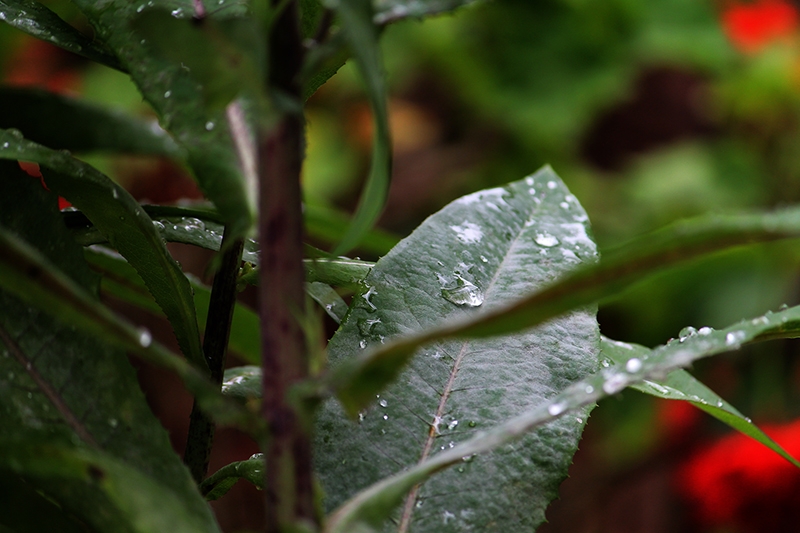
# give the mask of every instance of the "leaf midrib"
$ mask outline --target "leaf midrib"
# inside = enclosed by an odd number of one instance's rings
[[[435,413],[433,423],[429,423],[429,429],[418,464],[422,463],[427,460],[433,447],[433,443],[437,435],[438,429],[437,420],[441,421],[444,413],[446,404],[452,391],[453,385],[467,350],[470,340],[464,340],[462,344],[458,355],[455,360]],[[527,227],[524,223],[533,219],[537,212],[541,208],[541,204],[534,204],[525,222],[520,225],[517,235],[510,241],[507,249],[485,289],[487,300],[508,259],[512,255]],[[410,491],[406,498],[398,528],[398,533],[406,533],[411,522],[411,518],[415,508],[415,503],[421,484],[418,484]]]

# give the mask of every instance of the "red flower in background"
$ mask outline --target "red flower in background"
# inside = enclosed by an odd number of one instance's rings
[[[800,520],[800,470],[768,448],[743,434],[735,433],[700,451],[690,458],[679,471],[677,477],[680,492],[688,499],[699,519],[706,526],[731,528],[735,531],[748,532],[769,532],[797,531],[797,525]],[[800,419],[790,424],[763,429],[793,457],[800,457]]]
[[[722,21],[725,32],[736,48],[743,53],[756,53],[777,40],[786,38],[798,29],[798,10],[794,5],[780,0],[760,0],[756,2],[745,4],[737,3],[723,12]]]

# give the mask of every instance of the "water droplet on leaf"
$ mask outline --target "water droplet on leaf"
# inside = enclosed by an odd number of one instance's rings
[[[558,245],[560,241],[554,236],[549,234],[543,233],[539,233],[535,236],[534,240],[538,245],[549,248]]]

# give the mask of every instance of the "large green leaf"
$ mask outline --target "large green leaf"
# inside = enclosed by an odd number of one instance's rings
[[[635,390],[657,397],[671,400],[686,401],[740,432],[765,445],[795,465],[800,467],[800,463],[790,455],[772,439],[735,408],[683,369],[671,371],[665,378],[648,380],[632,386]],[[631,359],[643,360],[650,356],[650,350],[643,346],[615,341],[601,337],[601,352],[607,359],[603,364],[607,366],[610,362],[625,367]],[[679,338],[679,342],[686,339],[690,336],[698,334],[698,330],[688,327]],[[701,327],[704,334],[708,330]]]
[[[353,416],[389,383],[403,367],[418,347],[436,340],[457,337],[481,338],[513,332],[534,326],[579,306],[607,300],[619,295],[625,289],[651,275],[682,262],[718,251],[742,245],[800,237],[800,208],[792,207],[777,212],[740,215],[713,215],[680,222],[637,239],[631,243],[606,253],[600,263],[583,267],[552,282],[542,290],[520,298],[510,304],[473,316],[451,321],[401,337],[394,341],[374,348],[336,369],[331,376],[331,383],[349,414]],[[567,238],[574,244],[585,238],[577,233]]]
[[[125,352],[60,320],[57,306],[44,311],[36,309],[7,290],[0,290],[0,447],[0,469],[8,469],[35,485],[64,510],[108,531],[149,531],[139,525],[149,522],[165,524],[176,519],[134,503],[156,497],[155,491],[174,504],[174,512],[187,522],[182,531],[217,531],[215,523],[178,456],[173,451],[166,433],[149,409]],[[0,182],[0,226],[3,232],[42,248],[67,276],[86,291],[96,292],[96,277],[90,272],[77,245],[71,239],[58,214],[55,194],[46,192],[35,179],[6,176]],[[91,448],[91,454],[101,465],[99,473],[110,472],[110,479],[95,479],[99,492],[87,491],[58,482],[70,457],[85,456]],[[111,472],[138,470],[127,486]],[[7,289],[8,278],[0,267],[0,288]],[[79,474],[85,478],[92,470],[84,468]],[[137,343],[150,343],[138,333]],[[26,286],[12,288],[29,294]],[[26,275],[37,276],[29,267]]]
[[[240,141],[247,137],[247,125],[241,111],[207,110],[201,85],[192,75],[190,68],[157,53],[143,37],[131,29],[132,21],[145,9],[165,9],[178,18],[186,19],[185,24],[190,26],[195,4],[190,0],[135,2],[124,0],[114,0],[99,2],[92,0],[75,0],[75,4],[87,17],[97,32],[97,38],[114,51],[123,67],[127,69],[145,99],[159,115],[162,125],[186,151],[187,159],[202,190],[215,204],[234,237],[243,236],[252,228],[255,220],[257,182],[248,165],[242,162],[233,135]],[[218,12],[225,16],[240,16],[246,8],[240,2],[230,1],[222,7],[233,6]],[[244,147],[249,143],[243,142],[238,145]]]
[[[15,130],[0,130],[0,159],[19,159],[35,162],[44,167],[43,172],[48,187],[67,199],[81,210],[138,272],[170,321],[180,346],[187,358],[200,368],[205,366],[196,315],[189,282],[167,250],[151,219],[129,193],[94,168],[64,153],[52,150],[26,140]],[[30,178],[23,176],[4,176],[5,180]]]
[[[409,18],[419,18],[452,11],[462,6],[473,3],[477,0],[372,0],[375,7],[375,14],[374,19],[377,24],[385,24]]]
[[[417,484],[455,465],[462,465],[464,459],[509,445],[522,438],[529,432],[560,418],[582,417],[581,409],[594,404],[598,400],[617,393],[629,386],[657,381],[698,359],[736,349],[748,342],[782,338],[800,337],[800,306],[744,321],[723,330],[715,331],[708,327],[654,349],[646,356],[629,358],[622,364],[604,366],[600,371],[566,388],[560,393],[522,414],[475,436],[451,449],[445,450],[424,462],[376,483],[353,498],[334,512],[326,524],[325,533],[345,533],[355,531],[366,533],[382,531],[381,524],[392,509],[400,504],[404,495]],[[795,465],[800,463],[775,449]]]
[[[369,231],[382,211],[388,195],[391,173],[391,162],[392,154],[388,115],[388,106],[382,60],[380,54],[378,29],[372,22],[373,10],[370,0],[329,0],[329,5],[336,9],[341,20],[342,30],[353,52],[354,58],[365,84],[373,115],[374,129],[371,168],[361,197],[350,226],[334,252],[334,256],[345,253],[355,247]]]
[[[429,328],[443,320],[461,320],[497,308],[573,269],[582,261],[595,262],[596,255],[582,208],[551,169],[545,169],[530,177],[502,188],[479,192],[455,201],[429,219],[373,267],[341,327],[329,345],[329,359],[334,369],[360,352],[394,337]],[[548,399],[597,369],[600,337],[592,309],[582,309],[517,335],[487,340],[450,340],[428,345],[417,353],[395,383],[360,414],[358,423],[349,421],[335,402],[327,403],[318,418],[317,465],[330,509],[363,488],[452,447],[504,419],[510,418]],[[532,433],[514,446],[471,461],[423,485],[381,531],[402,530],[425,531],[531,531],[544,520],[544,509],[553,498],[575,451],[589,409]],[[493,491],[462,489],[491,486]]]
[[[36,89],[24,89],[9,87],[0,87],[0,128],[17,128],[27,139],[54,149],[65,149],[75,151],[86,151],[101,150],[131,153],[162,155],[173,157],[180,156],[180,150],[172,138],[154,122],[128,116],[120,111],[104,108],[75,99]]]
[[[118,69],[122,68],[116,58],[95,41],[85,36],[61,19],[52,11],[36,0],[0,0],[0,20],[24,32],[62,48],[113,68]]]

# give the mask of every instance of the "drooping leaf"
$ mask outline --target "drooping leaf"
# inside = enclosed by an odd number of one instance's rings
[[[200,488],[203,495],[209,500],[214,500],[224,496],[233,485],[241,479],[245,479],[259,488],[263,488],[264,482],[264,460],[261,453],[252,455],[248,460],[236,462],[226,465],[203,481]]]
[[[800,237],[800,208],[794,207],[771,213],[740,215],[713,215],[680,222],[635,240],[631,243],[604,254],[604,260],[597,264],[583,267],[551,283],[543,289],[503,307],[406,336],[368,351],[337,369],[331,380],[339,398],[352,416],[365,406],[403,367],[418,347],[439,339],[459,337],[479,338],[503,334],[534,326],[576,307],[610,299],[618,295],[625,289],[651,275],[683,262],[736,246]],[[567,238],[577,244],[585,238],[577,232]]]
[[[497,308],[575,268],[582,261],[596,260],[595,246],[587,234],[586,214],[556,175],[547,168],[525,180],[458,199],[427,220],[372,268],[339,331],[329,345],[329,362],[335,370],[364,350],[445,320],[461,320]],[[593,310],[581,309],[518,335],[487,340],[448,340],[430,344],[416,354],[390,387],[371,397],[373,405],[360,413],[357,422],[349,422],[336,403],[328,402],[318,417],[317,465],[330,508],[382,478],[422,463],[495,424],[537,405],[594,371],[598,364],[599,336]],[[529,435],[514,446],[468,462],[414,490],[393,520],[394,524],[377,527],[376,531],[465,531],[531,531],[544,520],[544,511],[566,473],[588,413],[588,409]],[[500,487],[492,492],[460,490],[460,487]],[[392,506],[383,508],[377,521],[382,523]],[[403,497],[411,485],[393,495]]]
[[[200,368],[205,366],[196,315],[189,282],[167,250],[151,219],[129,193],[91,166],[69,156],[26,140],[15,130],[0,130],[0,159],[18,159],[35,162],[44,167],[43,174],[48,187],[80,209],[106,238],[135,268],[170,321],[181,349],[188,359]],[[26,175],[15,179],[30,179]]]
[[[59,47],[115,69],[122,70],[120,63],[110,52],[102,47],[95,41],[85,36],[64,21],[55,13],[36,0],[0,0],[0,20],[30,35]]]
[[[366,233],[370,230],[382,211],[388,195],[391,173],[391,143],[388,116],[387,96],[382,62],[380,53],[378,28],[372,23],[373,9],[370,0],[330,0],[328,4],[338,12],[344,34],[350,45],[357,65],[365,84],[373,115],[374,129],[371,167],[363,192],[350,225],[342,240],[337,246],[333,255],[340,255],[357,246]]]
[[[75,151],[108,151],[180,157],[180,149],[168,134],[154,121],[149,121],[129,116],[119,111],[100,107],[80,100],[37,89],[0,87],[0,128],[17,128],[27,139],[51,148]]]
[[[145,99],[158,114],[162,125],[186,151],[188,162],[201,189],[216,206],[225,224],[231,228],[232,237],[244,237],[253,226],[255,219],[257,182],[248,165],[240,157],[239,147],[249,150],[247,121],[240,107],[212,111],[206,110],[202,88],[187,67],[156,54],[146,40],[131,29],[132,22],[145,9],[168,9],[178,18],[191,19],[195,12],[194,3],[190,0],[135,2],[120,0],[97,2],[93,0],[75,0],[75,4],[87,17],[97,33],[97,38],[114,51],[123,67],[127,69]],[[209,12],[209,17],[223,16],[227,18],[242,16],[246,11],[246,5],[236,1],[229,1]]]
[[[375,13],[374,20],[376,24],[386,24],[409,18],[419,18],[449,12],[461,7],[475,2],[477,0],[372,0],[375,7]]]
[[[607,396],[618,393],[626,387],[644,383],[648,381],[655,382],[698,359],[736,349],[748,342],[782,338],[800,338],[800,306],[744,321],[723,330],[715,331],[710,328],[702,328],[693,334],[651,350],[646,358],[631,357],[624,364],[610,365],[577,383],[568,386],[560,393],[519,416],[478,434],[467,441],[445,450],[426,461],[374,484],[351,499],[332,514],[325,525],[324,533],[342,533],[353,531],[366,533],[383,531],[381,525],[387,515],[402,502],[403,496],[417,484],[446,469],[463,463],[464,459],[509,445],[533,430],[559,418],[582,417],[580,410]],[[780,454],[796,465],[800,465],[797,461]]]
[[[646,380],[631,387],[638,391],[657,397],[671,400],[686,401],[740,432],[750,437],[774,451],[796,466],[800,467],[800,463],[765,433],[734,407],[692,376],[685,369],[671,371],[665,378]],[[615,341],[601,337],[601,353],[615,364],[624,366],[632,359],[648,359],[650,350],[643,346]],[[685,340],[688,336],[698,334],[693,328],[687,331],[686,335],[679,338]]]
[[[152,517],[136,502],[149,496],[126,494],[125,486],[116,486],[111,494],[104,482],[119,484],[120,480],[97,480],[100,493],[88,495],[79,488],[70,493],[61,482],[68,458],[92,450],[92,455],[113,471],[134,469],[140,473],[130,480],[142,482],[134,490],[143,490],[155,484],[166,500],[172,502],[178,516],[193,515],[185,531],[217,531],[214,519],[197,492],[180,459],[173,452],[167,434],[149,410],[125,351],[73,327],[73,317],[58,312],[79,305],[101,307],[89,294],[96,293],[97,280],[82,259],[81,249],[70,239],[57,210],[56,195],[45,191],[36,180],[7,175],[0,182],[0,323],[0,456],[0,469],[10,470],[41,490],[65,510],[98,527],[88,513],[113,520],[107,530],[146,531],[139,526],[151,520],[164,524],[165,512]],[[23,248],[4,245],[22,240],[43,249],[53,261],[58,261],[61,280],[81,297],[67,296],[58,306],[39,298],[42,292],[57,301],[62,294],[51,282],[56,267],[42,259],[35,263],[27,261],[33,254]],[[25,265],[22,275],[44,282],[37,290],[9,275],[8,267]],[[137,346],[149,343],[141,331],[135,333]],[[36,300],[44,311],[21,299]],[[53,447],[37,451],[41,442]],[[106,516],[112,508],[120,517]],[[113,501],[127,497],[132,503]],[[8,171],[7,162],[0,167]]]

